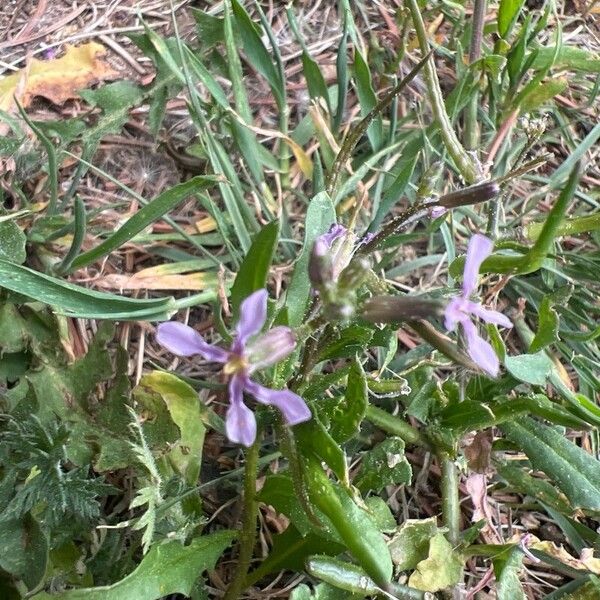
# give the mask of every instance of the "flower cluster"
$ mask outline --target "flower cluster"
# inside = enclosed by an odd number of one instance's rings
[[[462,294],[452,299],[447,306],[444,313],[446,330],[453,331],[459,324],[464,332],[468,352],[473,361],[487,373],[495,377],[499,370],[499,360],[492,346],[484,339],[479,334],[473,319],[478,318],[487,323],[492,323],[507,328],[512,328],[512,322],[500,312],[488,309],[470,299],[477,286],[479,270],[482,263],[491,253],[493,248],[493,241],[481,234],[475,234],[469,241],[463,275]]]
[[[253,396],[258,402],[277,407],[282,413],[287,424],[294,425],[311,419],[311,411],[302,398],[288,389],[276,390],[265,387],[250,379],[253,374],[284,359],[294,350],[296,343],[292,330],[284,326],[274,327],[261,336],[256,337],[265,324],[267,311],[267,290],[261,289],[248,296],[241,304],[239,321],[236,327],[236,334],[229,350],[206,342],[194,329],[181,323],[171,322],[160,324],[157,330],[157,342],[174,354],[187,357],[200,354],[205,360],[223,364],[222,372],[229,377],[228,385],[230,402],[226,416],[226,434],[232,442],[250,446],[256,438],[256,422],[253,412],[245,405],[243,397],[244,391]]]

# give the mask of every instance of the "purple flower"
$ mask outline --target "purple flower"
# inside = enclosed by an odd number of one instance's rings
[[[462,295],[455,297],[450,301],[445,310],[445,328],[450,331],[455,329],[457,324],[461,324],[466,340],[468,352],[473,361],[491,376],[497,376],[499,369],[499,360],[492,346],[480,336],[473,320],[474,316],[488,323],[493,323],[508,328],[512,327],[511,321],[505,316],[499,312],[485,308],[479,303],[471,301],[470,297],[477,287],[478,274],[482,262],[491,254],[493,247],[493,241],[480,234],[476,234],[470,239],[467,251],[463,276]]]
[[[223,373],[229,376],[229,393],[230,403],[226,416],[226,433],[230,440],[248,447],[254,442],[256,435],[256,421],[253,413],[243,402],[243,392],[249,393],[261,403],[278,407],[288,425],[294,425],[311,419],[311,411],[302,398],[288,389],[276,390],[264,387],[249,378],[254,372],[279,362],[294,350],[296,343],[292,330],[284,326],[274,327],[260,337],[253,339],[265,325],[267,308],[267,290],[261,289],[248,296],[241,304],[239,321],[236,327],[236,336],[229,350],[207,343],[202,336],[189,326],[176,322],[163,323],[158,326],[156,338],[161,345],[174,354],[181,356],[201,355],[205,360],[223,364]]]
[[[330,281],[336,281],[343,270],[347,267],[351,260],[355,250],[355,235],[341,224],[332,224],[327,232],[316,238],[313,250],[313,255],[319,259],[326,259],[330,272],[329,277]]]

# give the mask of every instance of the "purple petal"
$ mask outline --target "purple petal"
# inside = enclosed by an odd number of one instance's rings
[[[447,331],[453,331],[458,323],[461,323],[470,318],[464,313],[465,300],[461,297],[453,297],[447,305],[444,311],[444,325]]]
[[[466,320],[462,324],[467,343],[468,352],[473,361],[483,370],[491,376],[496,377],[499,371],[499,360],[492,346],[480,336],[475,325],[470,321]]]
[[[296,341],[293,332],[289,327],[283,326],[278,326],[273,328],[257,339],[248,346],[246,350],[246,357],[250,364],[250,372],[265,368],[278,362],[285,358],[292,353],[296,345]]]
[[[481,234],[475,234],[470,239],[467,250],[463,278],[463,296],[467,297],[471,295],[477,286],[479,270],[482,263],[491,253],[493,248],[493,241]]]
[[[182,323],[176,322],[168,322],[159,324],[157,329],[156,338],[159,344],[174,354],[181,356],[201,355],[205,360],[223,363],[227,362],[229,355],[227,351],[217,346],[207,343],[198,332],[191,327]]]
[[[266,318],[268,293],[266,289],[261,289],[256,291],[249,296],[241,303],[240,310],[240,317],[236,329],[237,334],[236,343],[237,350],[240,351],[245,345],[248,339],[260,331],[264,325]]]
[[[294,425],[308,420],[312,417],[310,410],[305,402],[301,397],[287,389],[281,390],[274,390],[260,385],[250,379],[246,379],[245,384],[246,391],[254,396],[261,403],[275,406],[282,412],[285,422],[289,425]]]
[[[485,308],[480,303],[469,302],[469,312],[487,323],[492,323],[507,328],[512,328],[513,325],[509,318],[498,311],[492,310]]]
[[[253,412],[244,404],[243,400],[244,378],[241,376],[233,376],[229,383],[229,387],[230,405],[226,414],[226,433],[228,438],[233,442],[249,447],[253,444],[256,437],[256,421]]]
[[[329,229],[326,233],[318,237],[316,241],[320,240],[325,243],[330,248],[335,240],[343,236],[348,232],[347,228],[340,224],[332,224]]]

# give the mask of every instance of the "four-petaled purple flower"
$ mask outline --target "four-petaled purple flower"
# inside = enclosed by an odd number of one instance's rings
[[[189,326],[176,322],[163,323],[158,326],[156,338],[161,345],[174,354],[181,356],[200,355],[206,360],[223,364],[223,373],[230,377],[228,386],[230,403],[226,416],[226,433],[230,440],[248,447],[254,442],[256,435],[256,421],[253,413],[243,402],[243,392],[249,393],[261,403],[275,406],[281,411],[287,424],[294,425],[311,419],[311,411],[302,398],[288,389],[276,390],[264,387],[249,378],[254,372],[274,364],[288,356],[294,349],[296,344],[294,334],[290,328],[283,326],[274,327],[256,339],[250,340],[265,326],[268,294],[264,288],[251,294],[241,303],[239,320],[236,327],[236,335],[229,350],[207,343],[202,336]]]
[[[468,353],[475,363],[494,378],[499,372],[499,360],[492,346],[479,335],[477,328],[472,319],[476,317],[488,323],[496,324],[506,328],[512,328],[512,323],[508,318],[499,312],[485,308],[479,303],[471,301],[470,297],[477,287],[478,276],[481,263],[491,254],[493,247],[493,241],[481,234],[475,234],[469,241],[463,275],[462,294],[452,299],[447,306],[444,313],[446,329],[450,331],[455,329],[457,324],[461,324],[466,340]]]

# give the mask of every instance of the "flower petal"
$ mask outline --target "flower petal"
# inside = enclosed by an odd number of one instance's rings
[[[217,346],[207,343],[198,332],[191,327],[182,323],[172,321],[160,324],[157,329],[156,338],[159,344],[174,354],[181,356],[201,355],[205,360],[224,363],[228,360],[229,354],[227,351]]]
[[[328,231],[324,234],[318,237],[316,241],[322,241],[330,248],[335,240],[343,236],[348,232],[347,228],[340,224],[335,223],[330,226]]]
[[[296,345],[296,341],[293,332],[289,327],[283,326],[278,326],[273,328],[257,339],[248,346],[246,350],[246,357],[250,364],[249,370],[252,372],[272,365],[280,361],[292,353]]]
[[[447,331],[453,331],[458,323],[461,323],[469,319],[468,315],[464,312],[465,300],[460,296],[451,299],[444,311],[444,325]]]
[[[235,341],[236,351],[241,351],[244,347],[248,339],[260,331],[264,325],[266,320],[267,302],[268,294],[266,289],[260,289],[251,294],[241,303],[240,310],[240,317],[236,327],[237,337]]]
[[[493,244],[492,240],[481,234],[475,234],[470,239],[467,250],[463,276],[463,296],[466,297],[470,296],[477,286],[479,270],[482,263],[491,253],[493,248]]]
[[[257,428],[254,413],[243,403],[244,378],[241,376],[233,376],[229,383],[229,387],[230,405],[226,413],[226,434],[230,441],[241,444],[247,447],[251,446],[255,441]]]
[[[480,336],[474,323],[468,320],[462,323],[467,343],[468,352],[473,361],[483,370],[491,376],[496,377],[499,371],[499,360],[492,346]]]
[[[275,406],[282,412],[285,422],[289,425],[294,425],[311,419],[311,412],[304,400],[301,397],[287,389],[281,390],[274,390],[263,386],[247,378],[245,384],[246,391],[254,396],[261,403]]]
[[[507,328],[512,328],[513,324],[508,317],[498,311],[488,309],[477,303],[469,302],[469,312],[487,323],[492,323]]]

